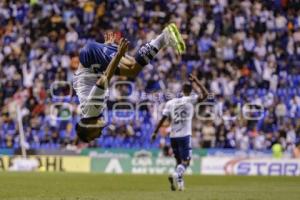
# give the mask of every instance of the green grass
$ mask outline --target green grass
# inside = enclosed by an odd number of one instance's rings
[[[186,176],[186,190],[183,192],[170,192],[166,176],[120,175],[82,174],[60,173],[10,173],[0,172],[0,200],[170,200],[251,200],[278,200],[282,199],[287,200],[300,200],[300,177],[249,177],[227,176]]]

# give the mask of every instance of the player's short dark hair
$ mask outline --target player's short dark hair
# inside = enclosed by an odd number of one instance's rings
[[[94,127],[84,126],[85,123],[81,120],[81,121],[77,123],[75,128],[77,135],[78,138],[83,142],[87,143],[91,141],[97,137],[94,137],[94,135],[96,135],[100,136],[102,132],[102,128],[96,127]],[[94,132],[96,132],[99,131],[98,134],[94,134]]]
[[[190,94],[192,90],[192,86],[190,82],[185,82],[182,87],[183,93],[188,94]]]

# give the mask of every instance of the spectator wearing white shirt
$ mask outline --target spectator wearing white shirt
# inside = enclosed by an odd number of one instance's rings
[[[23,83],[24,87],[29,88],[31,88],[33,85],[35,74],[35,69],[34,67],[30,67],[28,68],[26,64],[23,64],[22,67],[23,79]]]

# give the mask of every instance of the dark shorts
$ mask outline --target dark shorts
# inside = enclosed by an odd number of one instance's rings
[[[80,63],[86,68],[94,68],[92,69],[96,72],[94,73],[100,73],[104,72],[112,59],[116,53],[118,48],[117,46],[109,45],[101,43],[95,42],[89,42],[80,50],[79,57]]]
[[[173,150],[174,155],[177,161],[185,160],[186,161],[191,159],[192,152],[191,143],[191,136],[186,136],[184,137],[174,138],[170,138],[171,146]]]

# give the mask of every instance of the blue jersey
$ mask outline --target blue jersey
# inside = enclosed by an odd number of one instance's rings
[[[97,73],[101,73],[106,70],[106,69],[113,57],[116,53],[118,49],[118,47],[113,45],[109,45],[101,43],[95,42],[89,42],[80,50],[79,57],[80,63],[86,68],[93,68],[93,70]]]
[[[106,101],[108,96],[108,92],[97,87],[96,83],[100,76],[106,69],[112,59],[116,53],[118,48],[117,46],[109,45],[104,44],[95,42],[88,42],[80,51],[79,56],[80,62],[83,67],[80,67],[75,73],[73,79],[73,87],[79,97],[80,105],[81,116],[84,118],[98,117],[102,113],[106,106]]]

